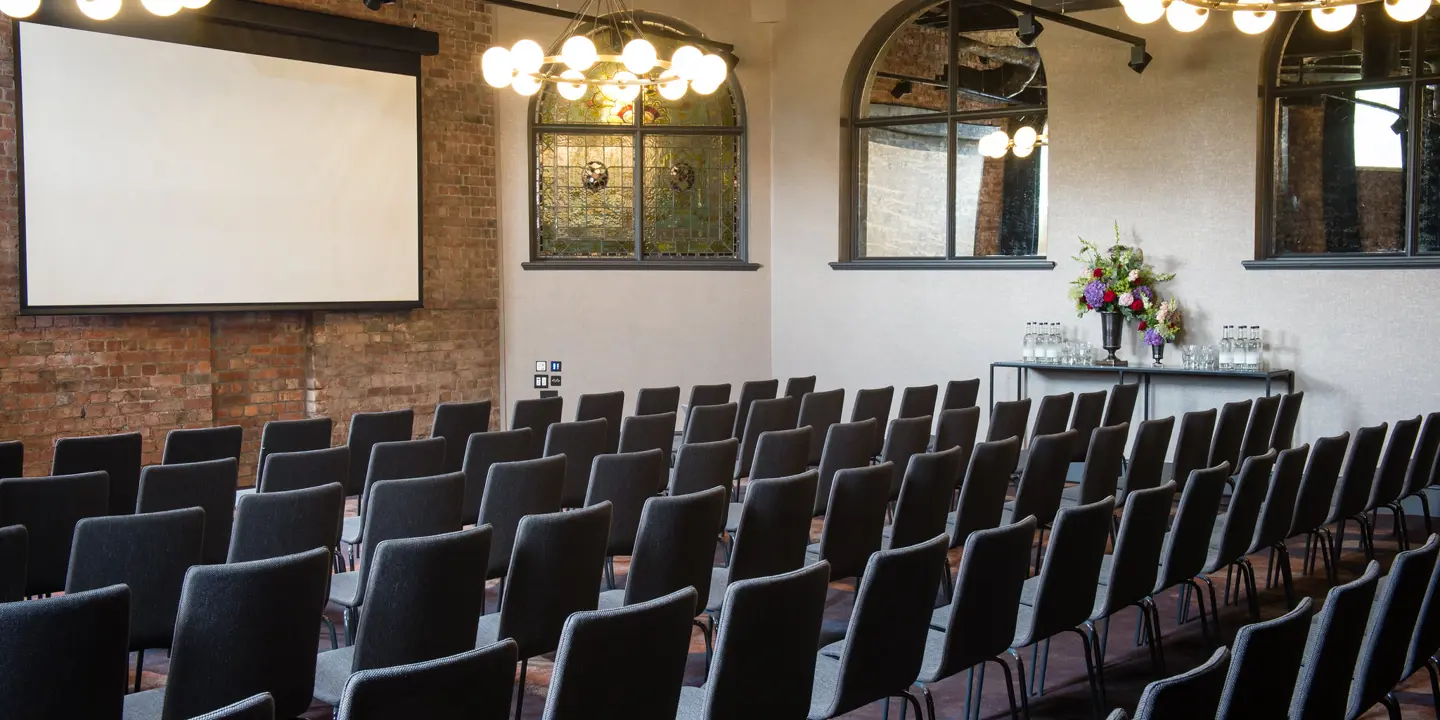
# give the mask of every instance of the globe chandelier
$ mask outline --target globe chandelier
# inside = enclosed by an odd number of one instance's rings
[[[1381,1],[1387,14],[1397,22],[1413,22],[1424,16],[1432,6],[1432,0],[1139,0],[1120,0],[1126,14],[1134,22],[1145,24],[1156,22],[1163,16],[1172,27],[1181,32],[1193,32],[1205,25],[1212,11],[1230,12],[1233,22],[1241,32],[1252,35],[1264,33],[1274,24],[1278,12],[1307,12],[1315,26],[1324,32],[1337,32],[1348,27],[1357,16],[1357,5]]]
[[[1048,144],[1048,137],[1029,125],[1017,129],[1012,137],[1003,130],[997,130],[980,138],[977,149],[981,156],[996,159],[1003,158],[1009,151],[1019,158],[1027,158],[1037,149]]]
[[[508,87],[524,97],[534,95],[547,83],[553,84],[558,94],[567,100],[576,101],[586,96],[590,86],[597,86],[606,97],[616,101],[633,101],[645,87],[655,87],[661,96],[669,100],[680,100],[689,91],[710,96],[728,79],[729,67],[724,57],[703,51],[692,45],[681,45],[668,59],[659,57],[656,47],[646,38],[640,21],[622,0],[586,0],[561,36],[551,47],[559,47],[559,55],[546,55],[540,44],[530,39],[519,40],[511,48],[491,47],[481,56],[482,73],[486,83],[499,90]],[[596,22],[610,25],[618,38],[630,37],[619,55],[601,54],[587,33],[579,32],[584,26],[594,31]],[[607,77],[601,63],[623,67]],[[599,18],[589,17],[588,10],[596,9]]]
[[[198,9],[208,5],[210,0],[140,0],[140,4],[153,15],[164,17],[172,16],[184,9]],[[109,20],[118,14],[122,6],[122,0],[75,0],[79,10],[88,18],[98,21]],[[28,18],[38,11],[41,5],[41,0],[0,0],[0,12],[9,17],[19,19]]]

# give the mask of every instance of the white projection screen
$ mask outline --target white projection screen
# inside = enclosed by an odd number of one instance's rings
[[[240,309],[417,307],[421,302],[418,80],[416,76],[260,55],[22,21],[19,34],[22,173],[22,309],[27,312],[127,312]]]

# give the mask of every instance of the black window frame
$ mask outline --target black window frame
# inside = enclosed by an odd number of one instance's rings
[[[958,45],[955,40],[960,29],[958,22],[967,0],[906,0],[890,10],[871,28],[854,55],[846,75],[847,106],[841,124],[844,134],[841,163],[839,259],[829,265],[836,270],[1053,270],[1056,263],[1043,255],[956,256],[956,125],[967,120],[989,120],[1027,115],[1049,116],[1048,98],[1044,105],[1026,105],[1015,108],[957,111],[956,97],[960,90],[958,73],[947,72],[947,108],[943,111],[917,113],[900,117],[863,118],[862,109],[870,75],[888,41],[921,11],[950,2],[947,57],[950,68],[958,65]],[[866,129],[942,123],[947,127],[946,174],[946,258],[868,257],[861,253],[860,182],[862,171],[861,133]]]
[[[1413,56],[1408,76],[1286,86],[1279,86],[1281,65],[1285,49],[1297,24],[1310,21],[1301,13],[1282,13],[1269,37],[1263,57],[1259,89],[1259,128],[1256,174],[1256,208],[1254,258],[1241,264],[1251,270],[1296,269],[1403,269],[1440,268],[1440,252],[1421,252],[1419,248],[1422,162],[1423,143],[1412,135],[1402,149],[1406,159],[1406,200],[1405,249],[1403,253],[1343,253],[1285,254],[1278,251],[1275,234],[1275,184],[1279,102],[1287,98],[1315,96],[1333,92],[1383,88],[1400,88],[1408,104],[1406,118],[1409,128],[1422,127],[1424,108],[1424,91],[1427,86],[1440,86],[1440,72],[1427,74]],[[1412,53],[1421,48],[1425,23],[1423,19],[1401,25],[1410,28]],[[1434,21],[1436,31],[1440,31],[1440,21]],[[1384,22],[1396,22],[1384,16]]]

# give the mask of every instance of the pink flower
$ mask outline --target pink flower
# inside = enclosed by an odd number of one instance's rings
[[[1130,306],[1133,304],[1135,299],[1133,293],[1127,292],[1120,295],[1118,301],[1121,306]]]
[[[1130,272],[1128,278],[1129,282],[1133,283],[1138,282],[1140,275],[1140,271],[1137,269]]]

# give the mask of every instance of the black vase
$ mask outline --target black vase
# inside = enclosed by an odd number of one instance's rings
[[[1152,357],[1154,361],[1153,366],[1156,367],[1163,367],[1162,361],[1164,354],[1165,344],[1163,343],[1157,345],[1151,346]]]
[[[1122,332],[1124,325],[1124,318],[1122,314],[1117,312],[1100,312],[1102,327],[1102,346],[1108,353],[1108,357],[1099,361],[1096,365],[1118,367],[1128,366],[1128,362],[1117,358],[1116,353],[1122,346]]]

